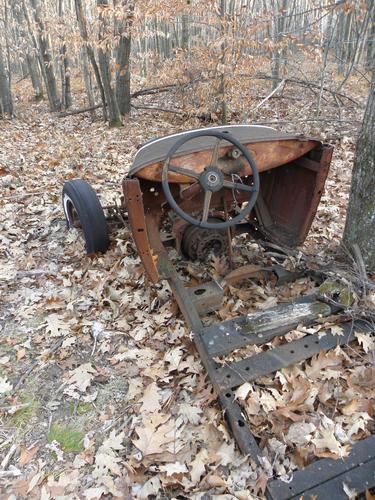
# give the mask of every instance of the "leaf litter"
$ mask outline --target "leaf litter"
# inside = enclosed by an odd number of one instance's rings
[[[29,104],[15,122],[2,122],[2,181],[0,249],[0,333],[1,337],[0,382],[1,410],[0,451],[2,455],[1,492],[23,498],[140,498],[160,497],[201,498],[205,494],[244,499],[263,495],[268,477],[290,479],[294,471],[321,457],[343,458],[349,454],[352,444],[374,432],[374,337],[356,331],[357,342],[325,353],[238,388],[235,394],[265,454],[261,468],[239,453],[223,420],[223,415],[167,284],[149,285],[127,228],[115,229],[108,254],[87,258],[79,231],[66,231],[60,204],[62,181],[82,176],[99,191],[104,205],[118,198],[121,178],[131,164],[138,142],[201,124],[197,122],[166,122],[161,114],[151,121],[140,113],[120,130],[111,130],[81,114],[60,122],[48,112],[46,104]],[[322,202],[305,247],[281,258],[285,268],[293,270],[303,263],[316,268],[332,261],[342,232],[354,142],[349,139],[338,144]],[[314,290],[314,284],[308,278],[277,288],[271,283],[246,282],[228,287],[223,306],[210,320],[215,322],[273,306]],[[210,273],[219,280],[230,271],[225,258],[213,258],[208,269],[203,265],[181,261],[173,251],[171,256],[186,281],[195,284]],[[235,264],[268,265],[280,262],[279,256],[240,235],[236,242]],[[233,354],[233,360],[330,327],[340,336],[340,316],[313,328],[298,326],[295,331],[262,347],[248,348]],[[48,444],[48,432],[55,426],[74,429],[84,435],[80,452],[65,452],[57,439]],[[364,298],[369,308],[374,308],[373,291]]]

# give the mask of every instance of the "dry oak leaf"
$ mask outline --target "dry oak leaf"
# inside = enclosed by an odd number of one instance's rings
[[[158,391],[157,383],[153,382],[147,386],[141,399],[142,405],[139,411],[144,412],[151,413],[159,411],[161,406],[160,401],[161,397]]]
[[[115,429],[113,430],[108,437],[99,448],[95,456],[95,468],[93,472],[93,477],[101,478],[105,476],[110,472],[116,475],[121,475],[121,468],[118,463],[121,462],[121,458],[115,455],[115,452],[124,449],[122,444],[125,434],[122,432],[116,435]]]
[[[179,414],[182,418],[184,422],[185,423],[189,423],[188,422],[194,425],[198,425],[201,419],[201,415],[202,411],[201,409],[191,405],[187,403],[183,403],[179,405],[178,415]]]
[[[368,334],[356,332],[355,336],[365,352],[367,353],[375,349],[375,341],[374,337],[373,337]]]
[[[226,482],[225,481],[222,477],[218,475],[213,473],[209,473],[203,480],[203,482],[207,488],[218,488],[226,486]]]
[[[156,414],[148,421],[144,423],[144,427],[137,428],[136,432],[138,436],[138,440],[133,440],[133,444],[141,451],[143,456],[146,456],[161,453],[164,451],[164,446],[174,439],[173,433],[170,432],[175,429],[174,422],[168,422],[169,416],[164,416],[160,414]]]
[[[121,468],[118,463],[121,462],[121,458],[105,452],[98,451],[95,457],[95,468],[92,474],[94,477],[99,478],[105,475],[110,471],[113,474],[117,475],[121,475]]]
[[[151,496],[156,496],[160,490],[161,484],[160,480],[157,476],[153,476],[155,477],[150,478],[142,487],[138,493],[137,492],[136,498],[140,500],[146,500]]]
[[[334,430],[332,428],[328,429],[320,428],[319,431],[322,437],[312,439],[312,441],[316,447],[317,450],[316,455],[319,456],[328,456],[337,457],[337,456],[341,458],[349,455],[350,451],[350,447],[346,446],[342,446],[336,438],[334,434]],[[325,450],[325,449],[329,450],[330,454],[323,454],[318,450]]]
[[[289,444],[297,446],[297,447],[302,446],[311,440],[312,434],[316,429],[315,424],[309,423],[298,422],[290,425],[287,435],[285,437],[286,442]]]
[[[160,466],[160,470],[161,472],[165,472],[167,476],[172,476],[175,474],[184,474],[188,472],[188,470],[185,464],[181,464],[180,462],[176,462],[174,463],[170,463]]]
[[[310,365],[306,365],[306,369],[305,370],[306,374],[309,379],[315,379],[320,377],[323,370],[329,367],[331,368],[335,366],[341,365],[343,360],[342,360],[341,356],[338,356],[335,351],[330,351],[329,353],[322,351],[320,353],[312,358]]]
[[[63,336],[69,333],[70,329],[70,325],[66,319],[56,314],[51,314],[47,317],[46,324],[46,333],[49,333],[51,337],[58,337]]]
[[[34,444],[28,448],[24,447],[21,447],[20,455],[18,463],[22,467],[30,462],[41,446]]]
[[[97,372],[94,367],[90,363],[86,363],[74,369],[69,372],[68,384],[74,385],[76,389],[84,393],[90,385],[93,379]]]
[[[199,482],[201,478],[206,472],[205,467],[206,462],[207,464],[208,458],[208,454],[206,449],[201,449],[198,453],[195,458],[191,463],[191,469],[190,473],[192,485],[195,486]]]
[[[164,361],[169,364],[168,371],[170,372],[176,370],[178,370],[179,365],[183,355],[183,352],[181,348],[177,347],[177,348],[172,349],[167,352],[164,357]]]

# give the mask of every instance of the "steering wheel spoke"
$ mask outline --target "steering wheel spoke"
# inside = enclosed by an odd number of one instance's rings
[[[253,186],[250,186],[250,185],[237,182],[238,183],[235,182],[224,180],[223,185],[223,187],[230,189],[234,189],[240,191],[244,191],[252,193],[259,191]]]
[[[192,178],[199,180],[199,174],[189,169],[183,168],[185,167],[180,167],[173,165],[169,165],[169,171]]]
[[[202,218],[202,222],[207,222],[212,195],[212,191],[208,190],[205,192],[204,200]]]
[[[212,153],[210,164],[210,166],[217,166],[219,155],[219,147],[221,140],[221,138],[218,138],[214,147]]]

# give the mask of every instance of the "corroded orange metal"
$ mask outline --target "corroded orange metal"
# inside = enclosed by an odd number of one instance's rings
[[[290,162],[306,154],[319,144],[317,140],[299,139],[292,139],[274,140],[255,142],[250,142],[245,145],[253,156],[259,172],[269,170]],[[174,157],[173,164],[180,167],[184,167],[200,173],[209,164],[211,159],[212,151],[208,150],[203,150],[192,153]],[[161,174],[163,166],[163,162],[156,162],[148,165],[139,170],[136,175],[140,178],[151,181],[161,182]],[[168,179],[170,183],[191,183],[192,179],[182,175],[174,173],[170,173]],[[219,158],[223,158],[229,151],[233,149],[233,145],[220,148],[219,153]],[[250,167],[245,162],[244,169],[240,175],[251,175]]]
[[[157,283],[160,279],[155,260],[157,257],[153,255],[148,238],[142,192],[140,187],[140,183],[138,179],[134,179],[124,178],[122,184],[126,208],[128,212],[128,218],[135,244],[137,248],[138,254],[147,273],[150,279],[153,283]]]

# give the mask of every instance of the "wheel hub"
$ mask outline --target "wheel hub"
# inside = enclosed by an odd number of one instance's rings
[[[208,190],[212,192],[216,192],[223,188],[224,176],[222,172],[218,168],[214,166],[210,166],[205,168],[201,174],[200,173],[199,181],[204,190],[206,191]]]
[[[197,227],[192,225],[188,225],[183,234],[181,245],[183,253],[192,260],[205,260],[209,254],[222,255],[226,255],[228,250],[228,238],[225,230],[209,230]],[[208,220],[212,223],[221,221],[222,220],[211,216]]]

